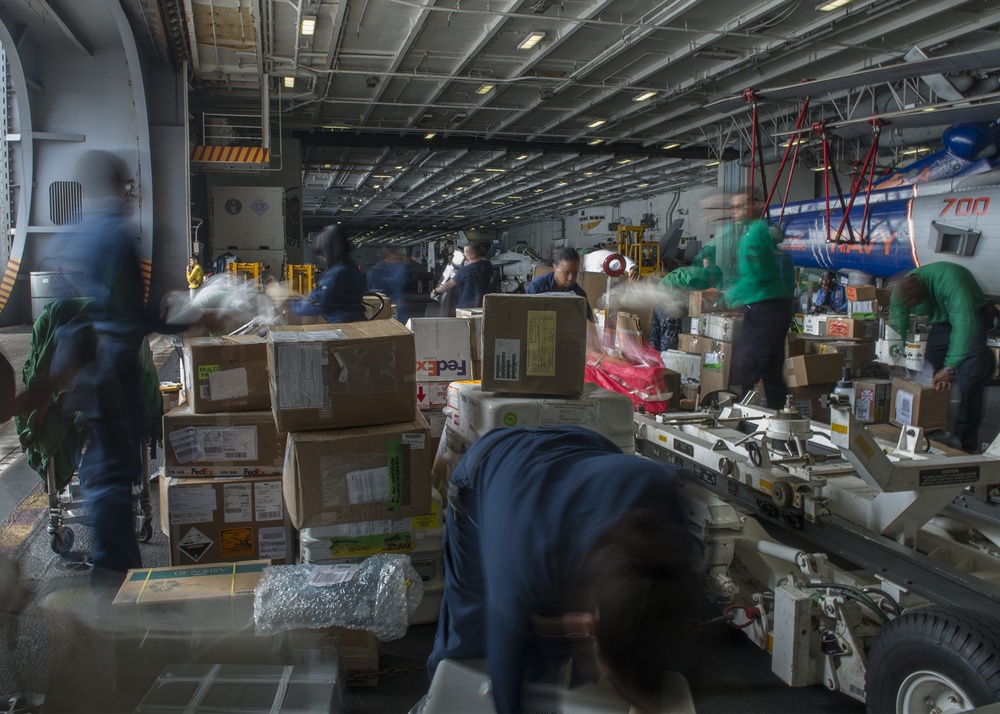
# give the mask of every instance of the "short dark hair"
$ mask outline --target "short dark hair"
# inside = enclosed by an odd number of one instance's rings
[[[566,247],[560,247],[555,250],[552,255],[552,260],[553,266],[563,262],[573,262],[580,263],[580,258],[579,253],[574,249]]]
[[[630,512],[600,536],[587,557],[584,571],[591,602],[597,613],[596,636],[600,656],[614,675],[616,686],[623,690],[640,694],[648,700],[662,698],[667,670],[682,669],[683,660],[689,658],[694,640],[688,626],[704,602],[703,590],[696,571],[694,541],[689,532],[665,509],[647,508]]]
[[[463,247],[472,249],[477,256],[481,258],[485,255],[486,249],[483,244],[478,242],[470,241]]]
[[[334,224],[326,227],[313,239],[313,245],[314,253],[324,259],[328,268],[347,259],[351,249],[345,230],[339,225]]]

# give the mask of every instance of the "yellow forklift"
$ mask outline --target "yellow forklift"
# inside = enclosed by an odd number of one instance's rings
[[[651,242],[645,240],[646,226],[640,225],[619,225],[617,228],[618,252],[635,262],[639,269],[640,276],[645,277],[652,274],[662,272],[662,263],[660,251],[660,245],[659,241]]]

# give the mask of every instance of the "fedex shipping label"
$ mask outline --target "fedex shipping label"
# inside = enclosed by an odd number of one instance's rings
[[[416,376],[418,381],[422,379],[449,380],[467,378],[471,373],[471,366],[467,359],[443,359],[441,360],[425,360],[416,362]]]

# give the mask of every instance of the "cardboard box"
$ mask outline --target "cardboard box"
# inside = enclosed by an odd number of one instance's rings
[[[938,391],[929,386],[920,385],[907,380],[897,378],[892,380],[892,389],[890,422],[899,426],[919,426],[927,430],[931,430],[948,427],[948,403],[949,391],[945,390]]]
[[[289,647],[294,662],[317,663],[324,663],[335,653],[345,685],[351,687],[372,687],[377,685],[381,646],[374,634],[368,631],[334,627],[320,630],[295,629],[288,632]]]
[[[874,320],[867,320],[844,318],[833,316],[824,316],[826,324],[825,336],[841,339],[876,340],[878,332],[878,322]]]
[[[789,393],[792,397],[792,404],[803,416],[819,422],[829,423],[830,413],[830,408],[822,403],[823,396],[832,394],[835,384],[819,384],[815,385],[789,388]]]
[[[855,418],[863,423],[883,423],[888,421],[890,409],[891,389],[892,380],[882,379],[865,379],[863,380],[854,380],[855,388],[855,397],[854,410]]]
[[[417,405],[419,410],[429,410],[438,409],[447,405],[447,399],[449,382],[417,382]]]
[[[840,354],[844,356],[844,365],[850,368],[852,375],[858,374],[862,364],[876,360],[876,347],[874,342],[832,341],[824,341],[812,340],[809,345],[813,354]]]
[[[609,279],[612,289],[623,281],[621,277],[615,278],[610,278],[603,272],[589,272],[581,271],[578,276],[578,283],[587,295],[587,300],[593,310],[604,303],[604,296],[608,289]]]
[[[473,359],[477,361],[481,360],[482,356],[482,338],[483,308],[456,308],[456,317],[469,320],[472,326],[473,332],[472,344],[473,352]]]
[[[362,299],[365,304],[365,309],[368,320],[386,320],[393,317],[393,306],[388,295],[384,295],[382,299],[373,295],[364,295]],[[376,310],[379,310],[380,306],[383,308],[375,315]],[[325,324],[325,321],[315,324]]]
[[[808,349],[808,341],[800,333],[794,332],[790,332],[786,335],[785,352],[786,359],[790,357],[799,356],[807,353]]]
[[[834,383],[841,379],[844,362],[844,355],[837,353],[830,354],[807,354],[786,359],[783,366],[783,373],[787,386],[791,388]]]
[[[415,367],[417,380],[424,382],[432,382],[439,381],[448,382],[458,379],[469,379],[472,374],[473,351],[472,344],[472,326],[469,320],[454,318],[417,318],[407,321],[407,328],[413,331],[416,355]]]
[[[847,307],[847,313],[849,318],[854,319],[874,319],[878,317],[878,311],[879,307],[876,300],[865,300],[863,301],[849,301]]]
[[[430,427],[418,411],[415,420],[404,423],[320,432],[302,432],[289,434],[283,481],[285,503],[292,523],[298,529],[363,521],[429,515],[431,511],[431,472],[432,459]]]
[[[803,315],[802,332],[807,335],[818,336],[825,336],[827,327],[826,320],[827,315]]]
[[[416,411],[415,350],[413,334],[394,319],[332,325],[270,328],[267,340],[268,369],[274,419],[281,432],[330,429],[403,422],[413,419]]]
[[[870,285],[859,285],[857,286],[846,286],[845,290],[847,301],[863,301],[876,300],[877,297],[876,288]]]
[[[703,315],[724,310],[724,296],[718,290],[712,289],[697,291],[691,291],[689,295],[689,317],[700,317]]]
[[[285,454],[285,436],[277,431],[272,413],[268,411],[209,414],[195,414],[190,405],[184,404],[168,412],[163,418],[164,465],[166,476],[199,477],[280,475]]]
[[[684,353],[703,355],[714,347],[714,341],[706,337],[693,334],[685,334],[678,335],[678,349]]]
[[[696,354],[690,354],[677,350],[669,350],[661,353],[661,361],[665,367],[680,374],[683,379],[696,382],[700,379],[701,363],[701,356]]]
[[[286,538],[281,476],[232,479],[178,479],[164,476],[159,480],[161,525],[169,538],[170,561],[172,565],[242,561],[250,559],[268,559],[275,564],[291,563],[291,547]]]
[[[702,356],[702,364],[699,377],[702,396],[715,391],[733,389],[739,378],[739,374],[735,366],[736,352],[734,345],[726,342],[712,341],[712,345]]]
[[[680,373],[669,369],[665,369],[663,376],[664,383],[666,388],[665,391],[670,393],[668,408],[676,408],[682,397],[682,377]]]
[[[251,602],[262,571],[271,564],[266,559],[223,564],[210,564],[134,569],[130,569],[112,604],[124,608],[177,604],[198,601],[216,601],[225,602],[244,598]]]
[[[713,340],[736,343],[740,341],[742,331],[743,315],[738,313],[706,314],[699,318],[699,334]]]
[[[266,341],[255,334],[214,338],[210,337],[187,338],[183,341],[184,387],[188,403],[196,413],[210,413],[270,410],[270,393],[267,387],[267,364]]]
[[[577,396],[582,393],[584,380],[587,325],[585,300],[570,293],[563,295],[524,295],[490,294],[484,297],[484,350],[482,383],[485,390],[520,394]]]

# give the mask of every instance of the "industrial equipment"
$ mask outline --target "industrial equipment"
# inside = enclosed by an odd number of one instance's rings
[[[617,227],[618,247],[618,252],[635,262],[639,268],[640,276],[645,277],[652,274],[662,272],[662,265],[660,241],[645,241],[646,226],[620,225]]]
[[[316,269],[314,265],[310,264],[286,264],[284,272],[284,278],[291,290],[302,295],[309,295],[315,286],[315,275]]]
[[[959,712],[1000,700],[1000,620],[996,619],[1000,590],[1000,438],[981,455],[946,456],[933,451],[920,428],[904,426],[895,444],[882,441],[853,417],[845,396],[830,395],[831,426],[811,422],[789,405],[778,412],[753,405],[755,393],[743,402],[692,414],[636,415],[638,453],[685,467],[682,489],[687,501],[690,527],[702,545],[702,567],[710,594],[754,642],[771,654],[772,671],[791,687],[820,684],[867,703],[872,711]]]
[[[247,263],[243,262],[232,262],[227,265],[227,271],[232,274],[237,281],[243,284],[250,283],[255,291],[263,288],[261,279],[265,269],[263,264],[258,262]]]

